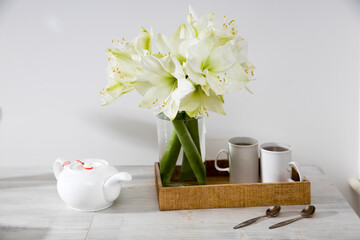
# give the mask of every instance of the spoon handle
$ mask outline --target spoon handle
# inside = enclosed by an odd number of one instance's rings
[[[281,222],[273,225],[268,228],[271,229],[272,229],[287,225],[303,218],[302,216],[295,218]]]
[[[266,217],[266,215],[262,216],[261,216],[250,219],[239,224],[233,227],[233,229],[236,229],[244,227],[252,224],[256,222],[260,219]]]

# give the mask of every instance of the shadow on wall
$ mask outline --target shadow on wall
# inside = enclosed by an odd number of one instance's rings
[[[107,115],[94,115],[85,117],[85,122],[91,126],[104,133],[104,135],[114,137],[120,141],[124,141],[125,140],[130,143],[138,144],[145,148],[157,149],[157,130],[155,120],[153,124],[151,123],[127,116]]]

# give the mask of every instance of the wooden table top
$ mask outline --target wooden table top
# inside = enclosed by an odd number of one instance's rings
[[[56,181],[52,173],[52,167],[0,168],[0,239],[62,239],[157,239],[302,239],[360,239],[360,221],[358,217],[334,185],[327,178],[321,169],[315,166],[303,166],[302,170],[311,183],[312,204],[316,205],[316,213],[312,219],[304,219],[278,229],[267,229],[271,225],[298,216],[304,205],[283,206],[281,213],[277,218],[265,219],[255,224],[242,229],[233,230],[233,226],[250,218],[263,215],[267,207],[235,208],[168,211],[159,211],[154,181],[154,166],[128,166],[117,168],[122,171],[127,171],[133,175],[133,181],[124,183],[120,196],[109,209],[97,212],[77,212],[69,209],[58,196],[56,188]]]

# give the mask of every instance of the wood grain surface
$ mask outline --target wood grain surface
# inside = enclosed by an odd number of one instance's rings
[[[159,211],[156,189],[154,182],[154,166],[135,166],[117,167],[121,171],[127,171],[133,175],[133,181],[124,183],[120,196],[109,209],[97,212],[77,212],[68,208],[57,195],[56,182],[50,167],[0,168],[0,240],[12,239],[17,240],[29,239],[33,240],[48,239],[70,240],[89,239],[93,240],[120,239],[148,239],[152,240],[167,239],[309,239],[360,239],[360,221],[358,217],[334,185],[327,179],[322,170],[315,166],[303,166],[302,170],[311,183],[312,202],[316,207],[316,212],[313,218],[301,220],[288,226],[271,230],[267,228],[271,225],[298,216],[304,205],[282,206],[281,214],[277,217],[260,221],[255,224],[239,230],[232,230],[233,226],[248,219],[265,214],[266,207],[223,208],[213,209]]]

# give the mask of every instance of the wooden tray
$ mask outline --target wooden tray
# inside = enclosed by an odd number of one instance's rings
[[[229,184],[229,174],[226,172],[220,172],[215,169],[213,160],[209,160],[205,162],[207,173],[207,185],[202,185],[180,186],[180,182],[175,181],[180,172],[180,167],[176,167],[174,176],[168,186],[163,186],[161,181],[159,163],[155,162],[155,181],[159,205],[160,210],[200,209],[213,208],[252,207],[257,206],[290,205],[295,205],[310,204],[311,200],[310,182],[306,179],[300,183],[299,176],[294,168],[292,172],[292,179],[296,182],[266,183],[255,183],[233,184]],[[228,167],[228,161],[224,160],[219,160],[217,164],[221,167]],[[194,182],[188,181],[189,185]]]

